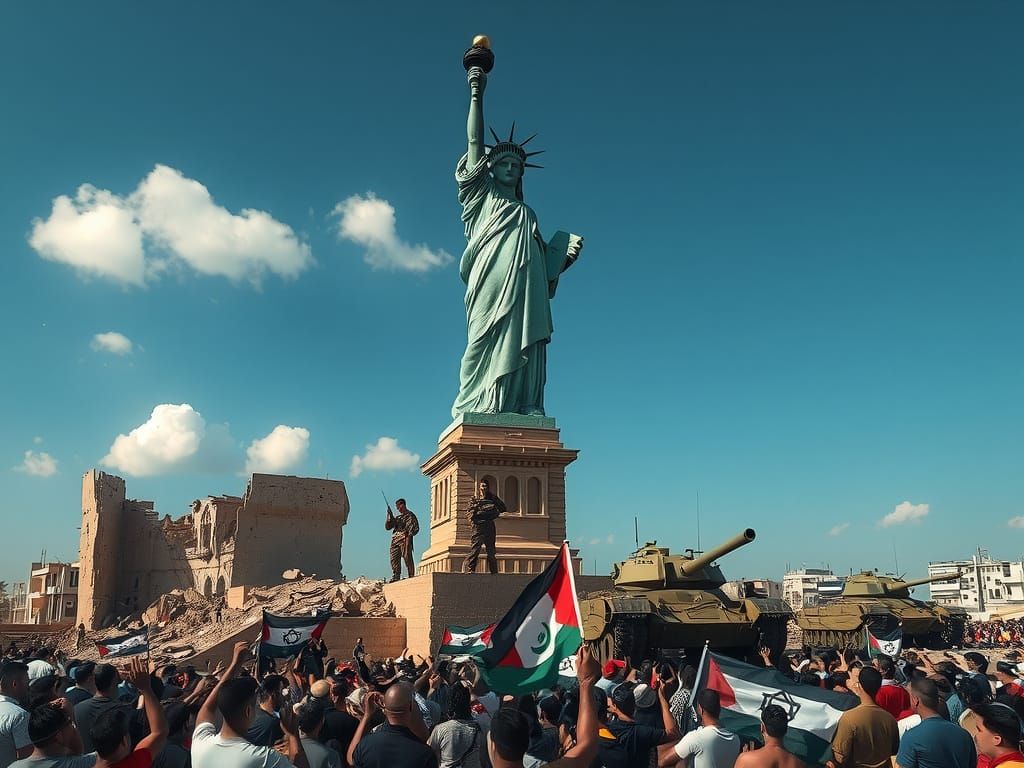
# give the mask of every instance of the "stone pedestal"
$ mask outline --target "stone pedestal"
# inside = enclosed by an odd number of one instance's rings
[[[441,643],[446,625],[469,626],[497,621],[504,615],[534,576],[524,575],[475,573],[471,574],[434,572],[384,585],[385,598],[395,607],[396,615],[404,618],[406,634],[405,644],[413,652],[425,656],[436,651]],[[611,578],[606,576],[575,576],[578,594],[611,589]]]
[[[553,559],[566,535],[565,500],[565,467],[577,458],[578,451],[562,445],[554,418],[508,414],[465,414],[457,419],[440,437],[437,451],[421,468],[431,481],[430,528],[430,545],[421,558],[418,570],[420,575],[461,571],[470,547],[472,524],[468,517],[469,504],[479,481],[486,478],[492,491],[506,503],[508,511],[497,520],[497,555],[499,574],[537,574]],[[486,560],[482,557],[476,569],[486,571]],[[580,570],[579,558],[574,558],[577,574]]]

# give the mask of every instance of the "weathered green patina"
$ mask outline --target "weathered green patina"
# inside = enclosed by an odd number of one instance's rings
[[[460,390],[451,411],[454,417],[470,413],[512,413],[543,416],[546,375],[546,350],[553,331],[550,301],[554,296],[560,274],[576,260],[582,247],[582,237],[558,231],[549,241],[542,239],[534,211],[524,202],[522,178],[531,153],[515,140],[514,129],[505,141],[494,135],[495,143],[488,151],[484,138],[483,96],[488,76],[481,66],[469,66],[470,103],[467,128],[468,152],[458,161],[456,176],[467,245],[460,262],[460,276],[467,286],[465,300],[469,336],[460,371]]]

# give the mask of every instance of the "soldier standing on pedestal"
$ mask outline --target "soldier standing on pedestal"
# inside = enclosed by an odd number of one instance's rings
[[[413,560],[413,538],[419,531],[418,519],[412,511],[408,509],[404,499],[397,499],[396,504],[398,515],[394,515],[388,504],[385,529],[392,531],[390,551],[390,559],[393,575],[391,581],[395,582],[401,579],[401,566],[404,559],[409,578],[415,576],[415,570]]]
[[[480,480],[478,488],[478,493],[471,501],[469,507],[469,517],[474,526],[471,540],[472,548],[466,560],[466,572],[475,573],[478,559],[482,548],[486,547],[488,568],[489,572],[495,575],[498,571],[495,551],[496,535],[495,520],[506,511],[506,506],[502,500],[490,492],[488,480]]]

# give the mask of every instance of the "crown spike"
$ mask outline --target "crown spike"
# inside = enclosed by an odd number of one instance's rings
[[[493,128],[494,127],[489,127],[489,129],[494,139],[496,144],[501,142],[501,140]]]
[[[542,169],[545,167],[543,166],[530,163],[525,163],[523,167],[530,168]]]
[[[526,157],[529,157],[541,154],[545,152],[547,150],[536,150],[538,151],[528,152],[526,153]]]
[[[515,143],[514,140],[514,135],[516,124],[514,120],[511,127],[509,138],[508,141],[511,143]]]
[[[533,139],[539,134],[535,133],[525,140],[521,142],[520,143],[520,147],[524,147]]]

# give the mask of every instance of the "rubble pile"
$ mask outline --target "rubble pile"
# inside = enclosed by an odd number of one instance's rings
[[[383,594],[383,581],[360,578],[350,582],[311,577],[289,573],[295,580],[278,585],[247,588],[245,601],[240,609],[228,608],[219,596],[210,598],[192,588],[174,590],[162,596],[120,628],[111,628],[87,633],[85,647],[76,650],[77,632],[73,627],[62,635],[56,646],[73,657],[95,660],[99,658],[95,642],[149,625],[150,655],[155,659],[174,661],[186,660],[251,627],[254,641],[265,610],[278,615],[309,615],[318,610],[329,611],[334,616],[355,616],[378,617],[394,615]],[[216,620],[219,605],[220,621]]]

